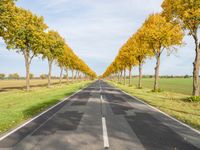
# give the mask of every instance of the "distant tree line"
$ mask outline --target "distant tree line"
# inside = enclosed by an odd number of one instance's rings
[[[17,73],[7,74],[9,75],[3,74],[5,73],[0,73],[0,80],[9,79],[26,79],[26,77],[21,76]],[[42,74],[39,76],[34,76],[34,74],[30,73],[30,79],[48,79],[48,74]],[[53,76],[50,78],[55,79],[60,79],[60,77],[58,76]],[[63,78],[67,78],[68,77],[68,79],[73,79],[69,77],[67,75],[63,75]]]

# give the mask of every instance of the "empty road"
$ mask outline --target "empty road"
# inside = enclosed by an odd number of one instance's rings
[[[160,112],[113,87],[102,81],[96,81],[88,87],[79,92],[74,95],[28,123],[14,132],[3,137],[0,141],[0,149],[33,150],[101,150],[105,149],[118,150],[195,150],[200,150],[200,134],[167,116]]]

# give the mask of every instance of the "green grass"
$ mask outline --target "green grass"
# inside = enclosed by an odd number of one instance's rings
[[[114,82],[108,81],[111,84],[123,90],[140,99],[144,101],[166,113],[191,126],[199,130],[200,130],[200,102],[186,102],[182,99],[184,99],[190,96],[189,95],[183,94],[180,92],[178,93],[166,91],[158,93],[153,92],[152,93],[150,88],[146,88],[138,89],[135,86],[131,87]],[[170,83],[168,82],[166,80],[163,80],[163,84],[166,81],[166,83]],[[187,78],[185,84],[187,85],[188,80]],[[175,90],[175,89],[172,91],[180,91],[180,89]],[[170,85],[164,85],[163,86],[167,87]],[[177,81],[173,80],[174,84],[175,83]],[[182,80],[179,80],[178,83]],[[179,84],[183,84],[185,83],[181,83]]]
[[[65,97],[69,96],[70,95],[76,91],[84,87],[90,83],[90,81],[82,81],[82,82],[70,84],[64,84],[60,86],[59,85],[55,86],[53,86],[50,88],[42,87],[32,88],[30,92],[28,92],[21,90],[13,90],[5,92],[0,92],[0,133],[4,132],[18,125],[28,119],[34,116],[40,112],[44,110],[58,102]]]
[[[160,78],[159,81],[159,85],[162,90],[167,91],[178,93],[186,94],[187,95],[191,95],[192,93],[192,78]],[[142,81],[142,85],[144,88],[148,88],[153,89],[154,79],[155,78],[143,78]],[[137,86],[138,82],[138,78],[133,78],[132,81],[133,86]],[[126,82],[128,83],[128,79]]]

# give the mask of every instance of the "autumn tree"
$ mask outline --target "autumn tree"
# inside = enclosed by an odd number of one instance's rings
[[[141,84],[142,76],[142,70],[143,62],[144,64],[146,58],[149,57],[149,58],[155,55],[153,53],[150,49],[149,51],[149,49],[147,41],[145,41],[144,37],[145,31],[142,27],[132,36],[131,40],[132,38],[132,44],[134,47],[133,54],[135,58],[138,63],[139,74],[138,83],[138,88],[142,88],[142,82]]]
[[[195,45],[195,59],[193,65],[193,95],[195,96],[199,96],[199,77],[200,57],[200,43],[198,35],[198,30],[200,26],[200,1],[198,0],[164,0],[163,4],[162,5],[164,17],[165,15],[169,20],[174,21],[179,21],[183,28],[189,31],[189,35],[190,35],[193,37]]]
[[[49,71],[48,74],[48,87],[50,87],[51,81],[51,77],[52,67],[53,61],[59,59],[59,57],[63,55],[64,53],[64,39],[55,31],[51,30],[46,34],[45,39],[46,39],[44,45],[44,50],[42,51],[43,57],[43,58],[47,58],[48,62]]]
[[[152,50],[156,58],[155,76],[154,85],[154,91],[157,91],[159,87],[158,83],[160,66],[160,58],[163,51],[166,50],[169,55],[175,48],[174,46],[182,45],[183,33],[181,29],[181,26],[178,24],[167,21],[165,17],[164,17],[159,14],[153,14],[149,16],[149,17],[145,22],[143,26],[145,31],[144,38],[147,42],[149,46],[149,50]]]
[[[15,14],[15,11],[16,7],[14,1],[15,0],[1,0],[0,3],[0,36],[1,38],[4,34],[6,30],[8,30],[9,27],[13,25],[10,24],[14,23],[17,18],[16,18],[14,14]]]
[[[125,66],[128,68],[129,74],[129,86],[131,86],[132,69],[133,66],[137,64],[137,63],[134,53],[134,45],[132,43],[132,39],[129,39],[122,48],[121,52],[122,53],[118,55],[122,55],[123,59],[120,61],[123,61]],[[124,72],[126,71],[125,69]]]
[[[66,63],[66,60],[67,62],[68,56],[66,46],[65,44],[64,47],[64,51],[63,55],[59,55],[57,59],[58,65],[60,68],[60,78],[59,82],[61,85],[63,76],[63,71],[66,66],[65,67]]]
[[[34,57],[35,56],[41,52],[42,48],[43,37],[42,35],[47,26],[44,22],[43,17],[39,17],[33,14],[29,11],[21,8],[15,8],[15,12],[12,12],[15,17],[17,17],[18,18],[14,20],[16,21],[10,23],[6,30],[4,30],[3,38],[5,42],[7,45],[8,49],[12,49],[17,51],[18,53],[22,53],[24,57],[26,70],[26,89],[29,90],[30,88],[30,66],[31,62]]]

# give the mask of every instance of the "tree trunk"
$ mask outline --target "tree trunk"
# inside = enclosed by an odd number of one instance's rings
[[[126,85],[126,69],[124,69],[124,85]]]
[[[79,71],[77,69],[76,74],[76,78],[78,81],[79,77],[78,79],[79,75]]]
[[[78,79],[81,80],[81,74],[79,70],[78,73]]]
[[[120,72],[118,70],[117,74],[118,78],[118,84],[120,81]]]
[[[77,77],[77,70],[75,70],[75,74],[74,78],[76,81]]]
[[[68,68],[65,69],[66,73],[66,79],[68,82]]]
[[[142,88],[142,82],[141,84],[142,74],[142,63],[140,61],[139,66],[139,75],[138,88]]]
[[[131,76],[132,68],[131,66],[129,69],[129,86],[131,86],[131,78],[132,74]]]
[[[52,63],[53,61],[52,60],[48,60],[49,67],[48,80],[48,87],[52,86],[51,85],[51,77],[52,67]]]
[[[72,70],[72,82],[74,78],[74,70],[72,68],[71,72]]]
[[[29,91],[30,89],[30,67],[29,56],[29,52],[25,50],[24,53],[25,62],[26,72],[26,90]]]
[[[199,96],[199,75],[200,59],[200,43],[198,43],[198,40],[197,35],[195,36],[193,36],[195,41],[195,50],[196,54],[195,59],[193,63],[193,95],[195,96]]]
[[[159,78],[159,74],[160,64],[160,53],[156,55],[156,61],[155,74],[154,79],[155,77],[154,84],[154,91],[158,90],[159,86],[158,82]]]
[[[120,74],[120,83],[122,83],[122,77],[123,71],[121,69]]]
[[[60,76],[60,82],[59,80],[60,84],[61,86],[62,81],[63,71],[63,67],[61,67]]]

